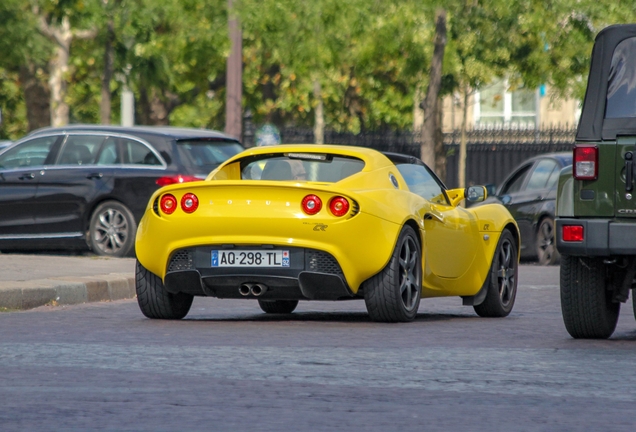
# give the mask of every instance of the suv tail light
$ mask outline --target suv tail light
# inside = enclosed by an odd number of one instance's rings
[[[582,225],[563,225],[562,228],[562,235],[563,241],[574,242],[582,242],[584,239],[584,230]]]
[[[161,187],[172,184],[182,183],[194,181],[200,181],[201,179],[194,176],[184,175],[178,174],[180,175],[167,176],[161,177],[156,180],[156,184]]]
[[[598,147],[595,145],[584,145],[578,144],[574,146],[573,157],[573,175],[576,180],[596,180],[598,176]]]

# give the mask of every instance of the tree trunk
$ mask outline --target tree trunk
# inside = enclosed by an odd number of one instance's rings
[[[233,8],[233,0],[228,0],[229,31],[229,35],[231,42],[231,51],[227,60],[226,79],[226,114],[225,133],[238,139],[242,139],[242,33],[240,25]]]
[[[315,109],[315,117],[314,132],[315,144],[324,144],[324,131],[325,127],[324,112],[324,104],[322,98],[321,84],[318,78],[313,78],[313,89],[314,97],[317,102]]]
[[[424,111],[424,124],[422,128],[421,138],[422,142],[421,147],[421,159],[430,167],[435,167],[435,126],[437,122],[437,116],[438,100],[441,87],[442,68],[445,46],[447,41],[446,34],[446,11],[443,9],[438,9],[436,13],[436,25],[433,58],[432,56],[429,83],[425,99],[422,101],[421,106]]]
[[[36,73],[37,67],[32,63],[21,65],[19,71],[19,75],[26,106],[26,112],[28,124],[28,131],[32,131],[39,128],[50,126],[50,93],[45,83],[38,79]]]
[[[110,124],[111,114],[111,100],[110,83],[112,79],[114,70],[114,49],[113,45],[115,38],[114,22],[112,18],[108,20],[106,39],[104,47],[104,68],[101,86],[101,92],[100,111],[101,123],[106,125]]]
[[[177,104],[173,105],[171,102],[166,102],[161,98],[156,89],[149,89],[144,86],[140,86],[139,102],[138,107],[138,116],[142,125],[148,125],[165,126],[169,125],[169,115],[172,110]]]
[[[67,85],[66,76],[68,72],[68,67],[70,55],[70,47],[72,38],[69,21],[68,17],[64,17],[59,28],[55,40],[57,42],[54,55],[49,64],[49,73],[50,71],[49,83],[51,98],[51,125],[55,127],[63,126],[69,124],[69,107],[66,102],[67,90]]]
[[[41,33],[55,44],[56,48],[53,56],[49,63],[50,112],[51,126],[63,126],[69,123],[69,107],[66,102],[67,90],[67,85],[66,76],[68,72],[71,44],[74,37],[87,39],[95,37],[96,32],[92,30],[78,31],[72,32],[69,17],[63,16],[58,26],[52,27],[47,21],[47,15],[40,13],[38,6],[33,6],[33,12],[38,20],[38,28]]]
[[[437,117],[435,128],[435,134],[434,138],[435,144],[435,162],[434,171],[443,182],[446,178],[446,152],[444,148],[444,140],[442,127],[443,115],[443,102],[441,98],[438,98]]]
[[[462,188],[466,188],[466,170],[467,148],[467,139],[466,135],[467,123],[467,118],[469,95],[468,85],[464,84],[462,87],[463,95],[462,120],[461,127],[461,132],[458,167],[458,187]]]

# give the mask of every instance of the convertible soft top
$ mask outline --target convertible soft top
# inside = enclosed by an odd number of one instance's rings
[[[576,137],[576,141],[590,141],[615,140],[618,135],[636,135],[636,66],[636,24],[609,26],[597,34],[592,54],[592,59],[585,98]]]

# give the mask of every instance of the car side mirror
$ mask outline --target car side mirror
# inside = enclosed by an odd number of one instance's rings
[[[486,199],[487,195],[487,188],[484,186],[471,186],[465,189],[465,196],[466,200],[472,203],[482,202]]]

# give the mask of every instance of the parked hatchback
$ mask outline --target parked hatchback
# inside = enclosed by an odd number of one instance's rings
[[[133,250],[137,225],[152,194],[159,186],[202,179],[219,164],[244,149],[238,141],[215,131],[195,129],[163,127],[127,127],[87,125],[78,125],[61,128],[47,128],[33,132],[13,145],[0,151],[0,250],[79,249],[88,247],[98,255],[125,256]]]
[[[572,152],[567,152],[545,154],[528,159],[517,167],[503,182],[496,190],[495,194],[483,202],[500,202],[508,209],[518,224],[521,236],[521,257],[528,259],[536,259],[540,264],[545,265],[556,264],[559,260],[559,254],[556,248],[554,228],[556,191],[560,170],[572,164]]]

